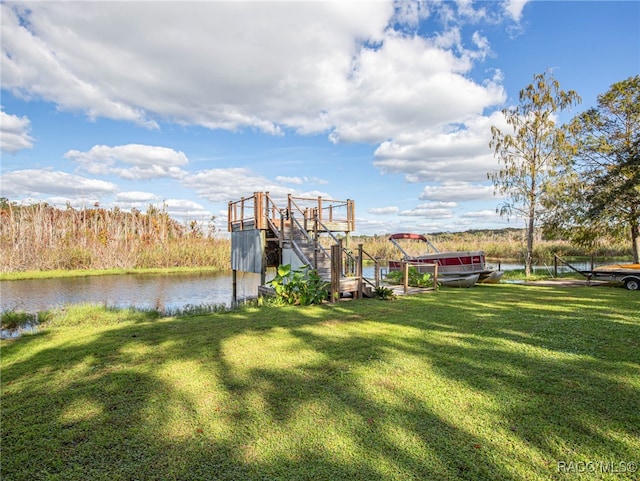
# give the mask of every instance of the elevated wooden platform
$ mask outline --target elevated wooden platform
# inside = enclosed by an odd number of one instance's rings
[[[231,234],[232,243],[231,270],[259,273],[263,276],[261,284],[265,284],[266,268],[290,263],[294,269],[305,266],[315,269],[322,278],[331,283],[334,299],[336,293],[350,292],[356,297],[370,295],[376,283],[365,279],[362,275],[362,259],[366,254],[360,245],[356,257],[349,251],[350,234],[355,228],[355,202],[351,200],[342,201],[333,199],[296,197],[290,194],[284,199],[275,199],[267,192],[255,192],[253,196],[230,202],[228,206],[228,230]],[[360,269],[355,275],[346,275],[343,266],[360,264]],[[333,246],[339,246],[339,250],[334,251]],[[340,239],[336,234],[344,234]]]

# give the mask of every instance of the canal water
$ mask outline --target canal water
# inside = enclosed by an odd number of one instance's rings
[[[232,303],[232,279],[231,272],[221,273],[132,274],[10,281],[0,281],[0,311],[22,311],[32,313],[73,304],[97,304],[112,307],[129,307],[167,311],[174,311],[188,306],[209,305],[223,305],[230,307]],[[257,296],[260,274],[237,272],[237,295],[239,300]],[[522,264],[489,262],[490,266],[504,270],[523,269]],[[553,274],[553,266],[543,266],[539,265],[534,268],[537,273]],[[591,270],[591,264],[584,260],[573,265],[580,270]],[[373,278],[373,267],[366,267],[364,275],[369,278]],[[564,272],[570,269],[562,265],[559,271]],[[267,274],[267,280],[274,275],[270,270]]]
[[[22,280],[16,281],[0,281],[0,311],[22,311],[31,313],[74,304],[97,304],[112,307],[131,307],[169,311],[183,308],[189,305],[223,305],[230,307],[232,303],[232,277],[230,273],[176,273],[172,274],[137,274],[94,276],[67,278]],[[237,276],[237,295],[239,299],[256,297],[261,275],[239,272]]]

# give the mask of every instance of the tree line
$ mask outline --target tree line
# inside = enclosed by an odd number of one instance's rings
[[[495,193],[504,196],[505,200],[497,209],[501,215],[522,217],[526,220],[527,241],[525,265],[527,275],[531,272],[536,228],[541,227],[547,236],[566,239],[589,250],[604,239],[613,242],[625,237],[630,242],[635,264],[640,262],[640,74],[613,84],[607,92],[598,96],[596,105],[577,115],[568,123],[561,125],[556,124],[556,114],[581,102],[580,96],[573,90],[564,91],[551,73],[534,74],[533,82],[520,91],[519,104],[502,111],[509,128],[504,131],[493,125],[491,129],[492,137],[490,145],[499,163],[499,169],[488,173],[488,178],[493,181]]]

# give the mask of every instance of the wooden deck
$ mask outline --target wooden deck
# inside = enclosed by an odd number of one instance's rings
[[[264,286],[267,268],[290,263],[295,268],[305,265],[316,270],[323,279],[330,283],[333,299],[338,294],[351,293],[356,297],[371,295],[373,283],[362,276],[362,259],[366,254],[360,245],[356,257],[349,253],[350,234],[355,228],[355,202],[351,200],[342,201],[333,199],[296,197],[290,194],[284,199],[275,199],[267,192],[256,192],[252,196],[228,203],[228,230],[231,234],[232,246],[232,271],[261,272]],[[358,264],[360,268],[355,277],[345,275],[344,268],[347,255],[350,265]],[[320,240],[321,235],[331,237],[331,252]],[[341,247],[343,240],[334,233],[344,234],[345,248]],[[340,249],[332,250],[337,245]]]
[[[299,197],[289,194],[286,199],[275,199],[267,192],[255,192],[253,196],[229,202],[228,207],[228,231],[231,232],[248,229],[268,230],[272,226],[278,227],[284,222],[291,223],[294,218],[309,231],[328,232],[350,232],[355,230],[355,202],[349,199],[345,201],[332,199]]]

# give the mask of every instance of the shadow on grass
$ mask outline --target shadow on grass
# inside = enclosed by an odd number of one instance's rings
[[[2,345],[2,479],[194,479],[221,480],[296,479],[323,480],[428,479],[473,480],[552,479],[558,476],[557,461],[636,461],[640,431],[640,373],[638,300],[622,290],[593,291],[492,286],[471,290],[442,292],[393,302],[359,301],[318,308],[261,309],[202,317],[113,325],[72,339],[50,330]]]

